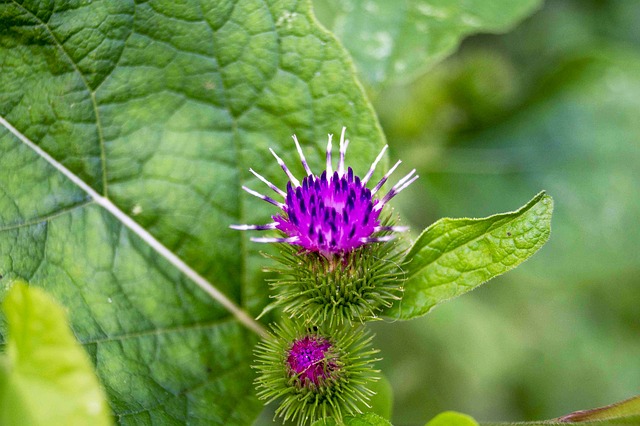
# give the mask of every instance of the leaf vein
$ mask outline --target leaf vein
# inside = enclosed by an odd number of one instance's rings
[[[96,120],[96,128],[98,135],[98,140],[100,148],[102,180],[102,195],[107,196],[107,182],[106,159],[103,130],[98,107],[94,92],[90,86],[89,83],[84,75],[65,48],[63,44],[59,41],[55,35],[49,27],[48,23],[43,21],[36,15],[15,0],[12,0],[14,4],[29,14],[34,20],[45,28],[54,44],[63,54],[68,60],[71,66],[79,76],[86,87],[89,93],[93,110]]]
[[[58,217],[69,213],[73,211],[87,206],[93,203],[94,201],[90,199],[86,199],[86,200],[80,203],[65,208],[49,214],[33,218],[23,222],[19,222],[0,226],[0,232],[32,226],[40,223],[47,222]]]
[[[173,327],[159,328],[155,327],[148,330],[144,330],[135,332],[113,335],[105,337],[97,337],[79,340],[82,345],[96,344],[114,342],[118,342],[124,340],[165,334],[186,332],[187,331],[202,330],[214,328],[229,323],[235,319],[231,316],[221,319],[204,323],[195,323]]]

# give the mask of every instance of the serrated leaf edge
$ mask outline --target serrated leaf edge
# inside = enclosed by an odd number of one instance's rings
[[[408,263],[415,256],[415,252],[419,251],[425,247],[418,247],[418,244],[422,238],[426,235],[434,228],[445,222],[469,220],[476,221],[489,220],[502,218],[506,218],[510,216],[519,216],[530,209],[537,204],[544,198],[546,197],[552,200],[546,193],[546,191],[541,191],[526,204],[517,210],[509,212],[500,213],[482,218],[470,218],[466,217],[460,218],[442,218],[438,220],[425,229],[418,237],[405,257],[405,262]],[[416,273],[415,271],[409,278]]]

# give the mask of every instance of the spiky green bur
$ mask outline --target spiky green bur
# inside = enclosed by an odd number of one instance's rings
[[[291,318],[301,319],[308,324],[350,325],[376,319],[380,311],[400,299],[405,278],[401,263],[402,259],[401,243],[393,241],[366,245],[347,253],[327,257],[317,252],[302,252],[290,245],[281,245],[279,255],[271,257],[279,263],[279,267],[269,268],[268,272],[274,272],[277,278],[270,280],[270,285],[274,291],[274,300],[265,311],[280,307],[284,314]]]
[[[300,425],[331,417],[341,424],[343,416],[361,413],[360,407],[365,405],[373,393],[368,386],[372,381],[378,380],[373,365],[377,351],[370,347],[372,336],[360,328],[326,327],[306,327],[286,321],[282,324],[272,325],[272,332],[255,348],[256,360],[254,367],[258,372],[256,382],[259,398],[265,400],[267,404],[279,399],[281,403],[274,413],[285,421],[291,421]]]

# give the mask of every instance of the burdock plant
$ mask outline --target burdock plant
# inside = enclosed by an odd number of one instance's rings
[[[245,187],[246,191],[276,206],[280,211],[272,216],[272,222],[260,225],[232,225],[234,229],[272,232],[278,234],[251,238],[255,242],[278,244],[278,254],[268,255],[279,264],[268,269],[274,273],[271,280],[274,301],[265,309],[284,314],[280,323],[272,326],[272,330],[256,349],[256,363],[258,396],[268,402],[281,401],[275,413],[285,420],[302,424],[330,418],[343,425],[345,417],[363,411],[372,392],[371,385],[376,376],[373,366],[376,351],[370,348],[371,337],[364,331],[364,323],[379,318],[382,313],[401,319],[409,319],[426,313],[439,303],[457,296],[516,266],[537,251],[547,241],[553,202],[543,191],[519,210],[482,219],[441,219],[425,230],[407,251],[397,236],[408,228],[396,225],[396,216],[385,208],[389,201],[417,179],[414,169],[381,196],[380,191],[401,162],[397,162],[376,184],[369,187],[369,182],[386,150],[385,146],[362,178],[344,164],[348,142],[343,128],[340,140],[339,159],[334,171],[332,155],[332,135],[328,138],[325,169],[318,175],[311,171],[297,138],[293,138],[306,175],[299,181],[277,154],[270,150],[289,179],[285,191],[251,169],[252,173],[279,196],[278,200]],[[402,296],[402,303],[394,303]]]
[[[253,237],[252,241],[280,244],[280,254],[271,257],[281,265],[268,269],[276,274],[271,282],[275,300],[266,310],[280,308],[289,318],[280,324],[272,326],[272,331],[256,350],[258,376],[257,380],[258,396],[268,402],[282,400],[275,414],[300,424],[330,417],[340,424],[344,416],[360,413],[373,393],[369,387],[371,381],[377,379],[372,365],[377,351],[370,348],[371,336],[364,332],[362,322],[374,319],[384,307],[390,307],[401,293],[404,276],[401,263],[402,251],[394,239],[405,227],[395,226],[392,214],[383,213],[383,208],[392,198],[417,179],[414,169],[381,197],[376,196],[396,168],[401,164],[399,160],[371,190],[367,185],[386,150],[385,145],[363,178],[356,176],[351,168],[345,168],[345,156],[348,144],[344,127],[340,138],[339,161],[334,172],[332,157],[332,135],[329,135],[326,153],[326,169],[318,176],[311,171],[297,138],[293,136],[306,175],[300,182],[276,153],[270,150],[289,179],[284,191],[250,168],[252,173],[281,197],[279,201],[245,187],[246,191],[278,207],[282,212],[272,216],[273,222],[262,225],[231,225],[236,230],[278,231],[279,236]]]

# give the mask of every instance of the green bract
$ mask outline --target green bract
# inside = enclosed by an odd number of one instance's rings
[[[269,281],[276,300],[266,309],[281,308],[285,315],[308,324],[328,323],[330,325],[340,325],[377,319],[382,309],[391,307],[393,301],[399,300],[402,292],[405,275],[401,265],[403,254],[401,242],[392,241],[364,246],[340,257],[328,259],[317,253],[302,253],[295,247],[282,245],[279,255],[273,257],[281,266],[267,269],[277,275]]]

